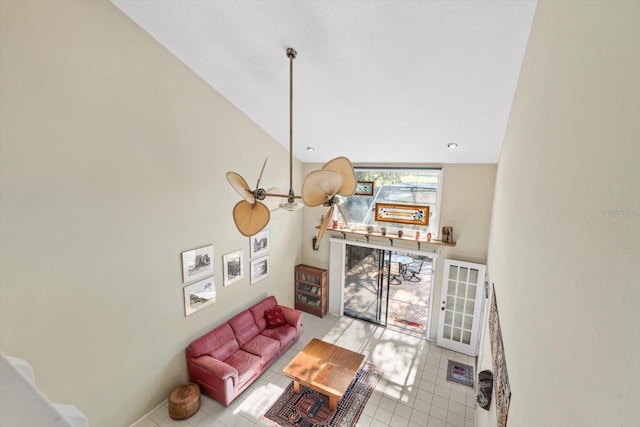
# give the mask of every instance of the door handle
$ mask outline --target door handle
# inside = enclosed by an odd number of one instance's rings
[[[441,311],[445,311],[445,306],[446,302],[444,301],[442,301]]]

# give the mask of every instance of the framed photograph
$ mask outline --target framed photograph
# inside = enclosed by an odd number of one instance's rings
[[[213,265],[212,261],[213,257],[213,245],[207,246],[188,251],[182,252],[183,283],[185,283],[211,275],[214,273]]]
[[[224,286],[227,286],[233,283],[242,279],[244,275],[244,271],[243,250],[239,250],[234,252],[227,254],[223,256],[223,270]]]
[[[267,254],[269,251],[269,230],[264,230],[250,237],[250,258],[255,258]]]
[[[358,181],[356,187],[355,195],[370,196],[374,195],[373,194],[374,186],[374,182],[370,181]]]
[[[375,206],[375,221],[397,223],[418,225],[427,226],[429,217],[429,206],[425,205],[423,206],[419,205],[376,203]]]
[[[270,266],[269,259],[269,255],[252,260],[251,263],[251,285],[264,279],[269,275]]]
[[[216,300],[216,291],[214,281],[214,275],[203,280],[184,287],[185,316],[188,316],[203,308],[213,304]]]

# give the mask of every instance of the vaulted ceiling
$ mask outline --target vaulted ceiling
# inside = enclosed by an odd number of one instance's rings
[[[324,162],[339,155],[345,155],[357,163],[497,163],[499,153],[536,5],[535,1],[436,1],[403,0],[391,1],[209,0],[111,0],[114,4],[287,149],[289,145],[289,62],[285,48],[295,47],[293,108],[294,156],[302,162]],[[458,143],[457,149],[446,148],[448,143]]]

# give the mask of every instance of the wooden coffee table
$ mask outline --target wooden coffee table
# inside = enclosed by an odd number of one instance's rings
[[[294,380],[294,392],[299,393],[301,384],[328,396],[330,409],[335,410],[338,402],[342,397],[353,380],[364,359],[364,355],[340,347],[314,338],[305,346],[283,370],[284,374]]]

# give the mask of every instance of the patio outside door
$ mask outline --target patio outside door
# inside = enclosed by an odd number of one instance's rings
[[[472,356],[477,356],[480,339],[480,332],[483,308],[484,294],[485,265],[471,263],[449,259],[445,259],[443,279],[441,293],[441,301],[437,341],[437,345]]]

